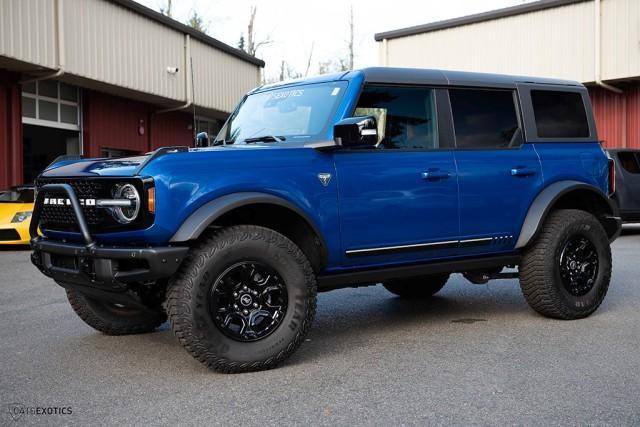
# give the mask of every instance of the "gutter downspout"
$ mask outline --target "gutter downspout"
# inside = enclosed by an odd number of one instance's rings
[[[185,81],[186,103],[180,106],[156,111],[155,114],[161,114],[174,111],[182,110],[191,107],[195,101],[192,98],[193,89],[192,72],[191,50],[190,43],[190,35],[185,33],[185,59],[184,57]]]
[[[601,0],[594,0],[595,9],[594,22],[595,24],[594,29],[595,37],[594,44],[595,52],[594,56],[595,70],[595,84],[608,90],[620,94],[624,92],[620,89],[602,81],[601,74]]]
[[[55,0],[56,4],[55,11],[56,16],[55,21],[56,53],[58,66],[56,71],[48,75],[22,80],[21,79],[20,84],[32,83],[33,82],[51,79],[59,77],[65,74],[65,54],[64,47],[63,4],[63,0]]]

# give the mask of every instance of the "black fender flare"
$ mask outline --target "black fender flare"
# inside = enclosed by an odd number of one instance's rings
[[[516,250],[522,248],[528,245],[538,234],[545,219],[556,202],[563,196],[573,191],[580,190],[586,190],[595,195],[605,203],[608,207],[608,211],[604,217],[598,219],[602,221],[612,221],[616,231],[609,236],[612,241],[620,234],[621,224],[617,208],[608,197],[603,194],[598,188],[578,181],[568,180],[553,183],[540,192],[531,205],[528,211],[515,246]]]
[[[276,205],[290,209],[304,219],[314,232],[320,241],[322,247],[322,251],[326,254],[326,244],[323,237],[315,223],[302,209],[290,202],[280,197],[265,193],[257,192],[239,192],[218,197],[204,204],[189,215],[172,237],[170,243],[183,242],[197,239],[206,228],[210,225],[218,218],[236,208],[253,204],[269,204]]]

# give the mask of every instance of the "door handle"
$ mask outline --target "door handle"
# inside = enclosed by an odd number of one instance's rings
[[[452,175],[448,172],[446,171],[442,171],[436,170],[435,171],[431,171],[423,172],[421,174],[422,179],[433,181],[447,179]]]
[[[537,173],[536,169],[532,168],[522,167],[518,167],[516,168],[512,168],[511,171],[511,175],[514,176],[529,176],[534,175]]]

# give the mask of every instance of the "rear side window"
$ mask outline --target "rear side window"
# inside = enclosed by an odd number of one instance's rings
[[[513,91],[501,90],[450,89],[449,92],[455,131],[456,143],[457,148],[506,148],[518,146],[522,143],[522,139],[517,116]]]
[[[629,173],[636,174],[640,174],[640,165],[638,160],[638,154],[633,152],[619,152],[618,155],[622,168]]]
[[[531,96],[538,137],[543,138],[582,138],[589,137],[589,129],[587,117],[582,95],[577,92],[568,92],[544,90],[531,90]]]

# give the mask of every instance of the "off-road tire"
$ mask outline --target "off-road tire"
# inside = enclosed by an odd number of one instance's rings
[[[520,267],[520,285],[525,298],[530,306],[539,313],[548,317],[567,320],[583,318],[593,313],[601,304],[609,287],[612,265],[610,244],[606,232],[598,220],[591,214],[580,210],[562,209],[550,213],[535,241],[524,251]],[[567,242],[578,236],[584,236],[593,244],[598,259],[598,271],[592,286],[586,295],[577,296],[569,292],[563,283],[560,273],[560,255]]]
[[[404,298],[427,298],[432,296],[441,290],[445,285],[449,279],[450,273],[439,274],[402,279],[394,279],[386,281],[383,285],[387,290],[394,294]]]
[[[253,225],[237,225],[214,231],[203,238],[198,245],[192,248],[177,274],[170,280],[167,295],[167,311],[173,332],[184,347],[192,356],[211,369],[225,373],[235,373],[271,369],[289,357],[303,342],[315,316],[317,287],[315,274],[307,257],[291,240],[273,230]],[[229,337],[219,329],[209,311],[209,294],[220,276],[233,265],[250,260],[270,266],[282,277],[288,296],[288,304],[281,322],[268,336],[251,342],[242,342]]]
[[[126,307],[113,304],[109,302],[93,299],[71,289],[66,288],[66,293],[71,306],[77,315],[89,326],[107,335],[122,335],[139,334],[151,332],[166,321],[167,317],[162,307],[152,308]]]

